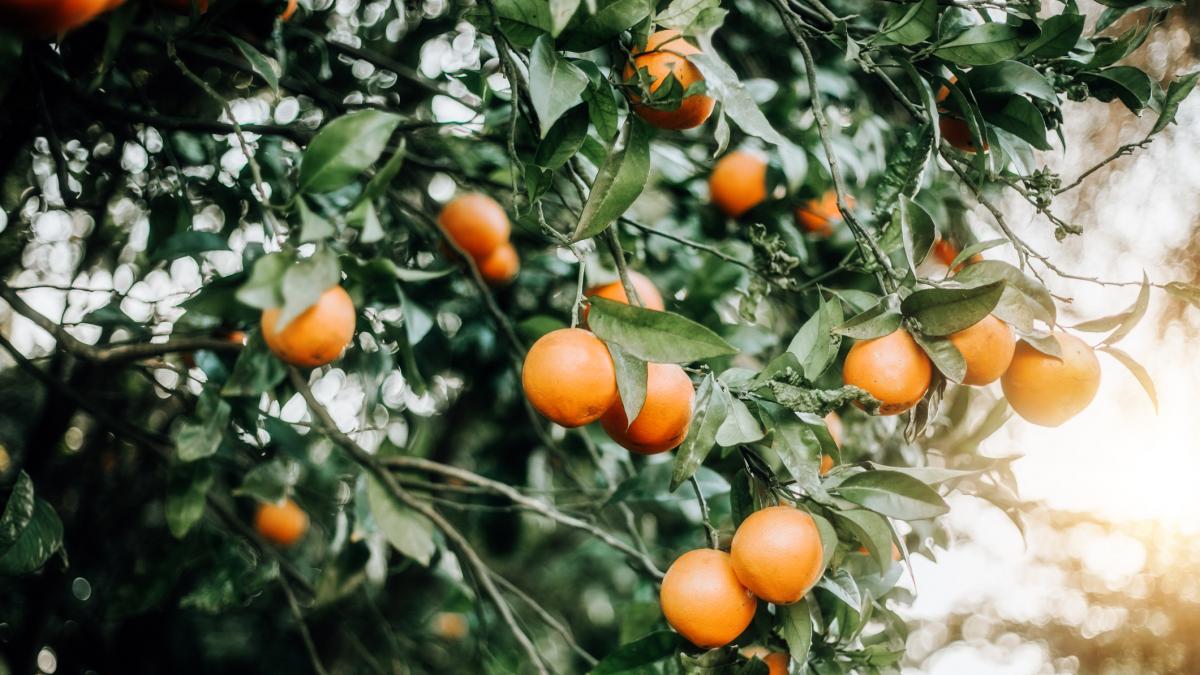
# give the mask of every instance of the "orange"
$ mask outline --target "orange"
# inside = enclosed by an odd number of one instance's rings
[[[829,455],[823,454],[821,457],[819,469],[819,473],[823,476],[833,469],[835,464],[833,458]]]
[[[437,612],[431,622],[434,634],[443,639],[450,640],[460,640],[468,635],[469,627],[467,618],[464,614],[456,612]]]
[[[565,427],[578,427],[599,419],[617,400],[618,396],[614,364],[605,344],[589,331],[577,328],[565,328],[550,332],[538,339],[529,350],[522,369],[522,384],[528,400],[544,416]]]
[[[969,126],[966,121],[961,118],[943,112],[939,117],[939,126],[942,137],[955,148],[964,152],[975,153],[976,150]],[[985,153],[989,150],[989,146],[985,138],[982,149]]]
[[[823,549],[818,529],[813,519],[808,513],[791,506],[775,506],[757,511],[746,518],[737,529],[732,539],[730,554],[733,567],[738,579],[758,597],[774,604],[788,604],[796,602],[819,580],[823,572]]]
[[[767,165],[766,160],[759,155],[750,151],[736,150],[725,155],[715,163],[709,178],[709,186],[710,200],[727,216],[737,218],[764,201],[766,197],[766,177]]]
[[[880,415],[895,415],[910,409],[918,403],[927,391],[932,379],[932,365],[928,357],[906,331],[899,328],[890,334],[879,338],[859,341],[852,346],[845,359],[843,370],[844,384],[861,387],[881,402]]]
[[[640,454],[655,454],[667,451],[679,445],[686,436],[691,421],[694,392],[691,380],[683,369],[675,364],[648,363],[646,399],[634,422],[630,426],[618,392],[618,398],[601,418],[602,427],[612,439],[627,449]]]
[[[1007,369],[1013,357],[1015,346],[1014,334],[1011,327],[993,315],[990,314],[975,324],[961,331],[951,334],[948,339],[961,353],[966,363],[967,369],[962,383],[969,385],[987,385],[997,380]]]
[[[1093,399],[1099,387],[1100,367],[1092,348],[1077,337],[1057,331],[1053,336],[1061,347],[1062,360],[1042,353],[1023,340],[1017,344],[1010,366],[1001,379],[1003,391],[1010,405],[1021,417],[1035,424],[1052,427],[1061,425],[1087,407]]]
[[[309,522],[307,514],[291,499],[287,498],[283,502],[275,504],[261,504],[258,508],[255,518],[255,528],[262,537],[272,543],[282,546],[291,546],[303,537],[308,528]]]
[[[642,305],[647,308],[660,311],[664,310],[663,298],[651,280],[641,273],[630,270],[628,275]],[[629,300],[621,280],[619,279],[609,283],[591,287],[584,292],[586,297],[600,297],[622,303],[629,304]]]
[[[748,659],[752,659],[757,658],[765,663],[768,668],[768,675],[788,675],[790,659],[789,654],[785,652],[775,652],[771,651],[765,647],[756,645],[742,650],[741,654]]]
[[[952,242],[947,239],[939,237],[935,241],[931,251],[934,256],[943,264],[948,267],[955,261],[960,252],[957,246]],[[950,271],[956,273],[961,270],[964,266],[984,260],[982,254],[975,254],[963,262],[961,262]]]
[[[484,259],[498,248],[508,242],[511,230],[509,219],[501,205],[489,196],[478,193],[467,193],[452,200],[444,206],[438,217],[439,224],[448,237],[468,254],[477,260]]]
[[[77,28],[87,23],[101,13],[111,8],[110,0],[0,0],[0,26],[14,29],[22,35],[34,37],[50,37]]]
[[[744,631],[752,621],[757,604],[750,591],[739,582],[734,572],[729,554],[713,549],[697,549],[688,552],[676,559],[668,569],[663,579],[660,592],[660,603],[664,616],[673,628],[699,648],[716,648],[728,644]]]
[[[324,292],[315,303],[285,326],[277,326],[280,308],[264,309],[261,319],[262,335],[269,349],[281,360],[292,365],[304,367],[315,367],[327,364],[336,359],[350,342],[354,333],[356,317],[353,302],[348,293],[340,286],[333,286]]]
[[[828,236],[832,234],[834,224],[841,222],[843,218],[837,204],[836,191],[829,190],[819,199],[810,200],[796,209],[795,214],[797,221],[809,233],[820,236]],[[848,208],[853,208],[855,202],[852,196],[846,195],[846,203]]]
[[[484,280],[493,285],[504,285],[515,279],[520,269],[520,261],[516,250],[511,243],[506,242],[497,248],[490,254],[478,261],[478,269]]]
[[[836,445],[840,448],[842,444],[843,434],[843,424],[838,413],[830,411],[824,418],[825,423],[832,438]]]
[[[672,73],[684,92],[694,83],[703,82],[704,78],[699,69],[686,58],[701,53],[698,48],[685,40],[676,30],[662,30],[650,35],[645,48],[635,53],[632,63],[626,63],[623,76],[626,82],[637,82],[637,71],[646,69],[651,79],[650,90],[655,93],[662,85],[665,79]],[[701,93],[684,96],[675,110],[658,109],[642,104],[636,104],[635,109],[638,115],[655,127],[676,130],[690,129],[703,124],[711,114],[715,105],[715,99]]]
[[[283,12],[279,15],[279,19],[284,22],[289,21],[296,11],[298,3],[297,0],[288,0],[287,4]]]

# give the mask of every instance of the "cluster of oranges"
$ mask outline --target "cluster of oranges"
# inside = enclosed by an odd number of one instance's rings
[[[1024,340],[1017,342],[1011,327],[992,314],[971,326],[948,337],[967,365],[962,384],[982,387],[1001,379],[1002,388],[1011,407],[1026,420],[1044,426],[1058,426],[1085,409],[1099,389],[1100,366],[1091,347],[1078,338],[1063,332],[1051,333],[1062,351],[1062,358],[1046,355]],[[887,336],[855,342],[846,356],[843,368],[844,382],[864,389],[881,402],[880,415],[895,415],[910,409],[922,399],[931,384],[933,369],[930,359],[905,328],[898,328]]]
[[[57,35],[79,28],[97,17],[122,5],[126,0],[0,0],[0,24],[7,28],[11,27],[21,34],[30,37],[45,37]],[[157,0],[157,4],[179,13],[191,13],[193,6],[192,0]],[[286,7],[279,17],[283,21],[288,21],[297,9],[297,0],[288,0]],[[202,14],[208,10],[208,0],[196,0],[195,9]]]
[[[526,356],[522,371],[523,390],[533,407],[546,417],[565,427],[577,427],[599,420],[604,430],[614,441],[631,451],[642,454],[656,454],[670,450],[682,442],[690,425],[695,394],[690,378],[678,364],[650,362],[647,366],[646,391],[643,404],[634,421],[629,421],[617,387],[615,366],[610,353],[602,341],[589,331],[581,328],[564,328],[547,333],[534,343]],[[662,297],[651,281],[643,275],[631,271],[629,279],[645,308],[660,311],[664,309]],[[601,297],[628,304],[629,300],[620,280],[586,290],[587,297]]]
[[[777,605],[787,605],[799,601],[820,579],[824,571],[824,551],[815,521],[808,513],[792,506],[780,505],[759,510],[747,517],[735,531],[728,553],[714,549],[696,549],[683,554],[672,563],[663,580],[660,592],[660,605],[668,623],[692,643],[702,648],[716,648],[730,643],[748,627],[755,613],[758,599]]]
[[[493,285],[502,285],[510,282],[519,274],[520,262],[516,250],[510,241],[511,224],[502,206],[489,196],[477,193],[467,193],[455,198],[445,205],[439,215],[438,222],[446,236],[474,262],[484,280]]]

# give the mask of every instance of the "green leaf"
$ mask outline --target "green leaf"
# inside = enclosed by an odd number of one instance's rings
[[[930,131],[937,126],[924,125],[918,132],[906,132],[901,144],[893,148],[888,157],[887,164],[876,188],[876,205],[874,211],[878,216],[888,213],[902,196],[911,197],[918,191],[926,167],[932,155],[933,143],[933,135]]]
[[[744,401],[731,395],[728,400],[729,408],[727,414],[716,435],[716,443],[722,447],[731,447],[760,440],[765,436],[765,432]]]
[[[336,255],[327,249],[321,248],[310,257],[289,266],[283,275],[282,282],[283,307],[276,321],[276,330],[282,330],[294,319],[312,306],[325,291],[338,284],[340,277],[340,266]]]
[[[619,647],[604,658],[590,671],[591,675],[608,675],[633,671],[645,666],[671,657],[685,648],[686,644],[682,637],[675,632],[663,630],[655,632]]]
[[[346,221],[349,226],[360,231],[358,243],[369,244],[377,242],[383,239],[385,234],[376,209],[374,203],[370,201],[360,201],[346,217]]]
[[[290,483],[288,470],[282,461],[274,460],[257,465],[244,475],[240,486],[233,491],[234,496],[242,496],[251,497],[262,503],[271,504],[279,503],[287,496]]]
[[[853,475],[845,479],[837,488],[838,493],[845,499],[882,515],[907,521],[932,518],[945,514],[949,509],[943,499],[927,485],[916,479],[901,473],[875,470]]]
[[[645,361],[657,363],[686,363],[738,353],[736,349],[706,327],[674,313],[647,309],[593,296],[589,301],[590,305],[588,320],[590,329],[604,341],[617,343],[626,353]]]
[[[1002,23],[993,22],[971,26],[934,50],[934,55],[947,61],[961,65],[981,66],[993,64],[1013,57],[1020,52],[1019,35],[1015,28]]]
[[[627,353],[614,342],[607,342],[607,346],[614,363],[619,394],[629,426],[637,419],[644,403],[647,389],[648,363]]]
[[[255,73],[259,75],[278,96],[279,90],[279,81],[281,74],[281,69],[278,62],[264,55],[252,45],[232,35],[227,35],[246,59]]]
[[[207,495],[214,479],[213,472],[208,462],[192,462],[188,463],[173,463],[169,472],[164,512],[168,527],[173,536],[179,539],[184,538],[194,525],[204,514]]]
[[[1076,13],[1050,16],[1042,23],[1040,36],[1026,45],[1022,52],[1022,56],[1032,56],[1045,59],[1066,56],[1074,47],[1082,35],[1085,19],[1083,15]]]
[[[596,130],[597,135],[606,142],[611,142],[617,135],[619,118],[618,95],[612,84],[601,74],[597,66],[592,61],[579,61],[578,66],[588,75],[590,82],[589,87],[583,92],[582,97],[586,105],[588,118]]]
[[[212,455],[216,453],[222,441],[224,432],[230,418],[231,410],[229,403],[221,399],[213,389],[207,387],[199,398],[194,413],[179,423],[176,429],[175,438],[178,459],[184,462],[192,462]]]
[[[300,231],[300,242],[315,242],[327,239],[337,234],[335,226],[323,217],[313,212],[302,196],[297,199],[297,204],[301,226]]]
[[[305,151],[301,163],[299,181],[299,190],[308,193],[329,192],[346,186],[375,162],[382,154],[391,135],[402,120],[398,115],[371,109],[352,112],[327,123],[311,141]]]
[[[189,200],[181,196],[172,194],[162,194],[150,199],[149,229],[146,246],[146,250],[152,256],[151,260],[162,259],[159,250],[165,241],[177,234],[190,231],[193,220],[193,212]]]
[[[843,322],[841,302],[835,297],[828,303],[820,294],[818,311],[809,318],[793,338],[786,350],[795,355],[803,366],[805,378],[814,382],[836,359],[842,336],[833,333],[834,328]]]
[[[0,555],[16,542],[20,533],[28,524],[33,515],[35,500],[34,487],[32,481],[26,472],[22,470],[18,474],[3,512],[0,516]]]
[[[1046,138],[1047,130],[1044,118],[1038,108],[1027,99],[1019,96],[1007,97],[1002,107],[983,106],[981,110],[986,121],[1017,136],[1040,150],[1050,150],[1051,147]]]
[[[702,381],[697,393],[692,420],[686,438],[676,451],[669,490],[673,492],[684,482],[696,473],[715,444],[717,432],[725,420],[728,409],[728,394],[718,383],[710,373]]]
[[[559,38],[559,47],[565,50],[575,52],[586,52],[608,44],[621,33],[648,17],[653,9],[652,0],[595,0],[596,8],[594,12],[578,12]],[[544,4],[546,0],[532,0]]]
[[[170,261],[181,257],[194,256],[200,253],[212,251],[229,251],[228,241],[218,233],[199,231],[186,231],[173,235],[159,248],[153,252],[149,259],[153,262],[162,261]]]
[[[913,338],[922,349],[929,357],[936,369],[952,381],[961,383],[966,374],[966,363],[963,356],[948,338],[935,336],[925,335],[921,333],[913,333]]]
[[[1117,66],[1094,73],[1081,74],[1081,79],[1088,84],[1089,90],[1093,97],[1101,101],[1108,102],[1118,98],[1132,112],[1137,113],[1149,103],[1153,90],[1153,82],[1147,74],[1138,68],[1127,66]]]
[[[790,475],[795,478],[800,488],[810,492],[820,487],[819,467],[822,450],[821,442],[810,426],[804,423],[799,414],[779,405],[763,403],[759,407],[768,417],[767,421],[772,433],[772,449]]]
[[[720,0],[672,0],[669,5],[655,16],[654,22],[661,28],[673,29],[684,35],[692,35],[698,33],[693,27],[702,16],[706,12],[720,9]]]
[[[846,570],[841,569],[828,576],[822,578],[815,587],[827,592],[856,614],[862,612],[863,602],[862,595],[853,577]]]
[[[541,137],[546,137],[554,123],[569,109],[582,102],[581,95],[589,83],[587,75],[579,68],[561,56],[554,48],[551,37],[544,35],[536,38],[530,57],[529,94],[538,119]]]
[[[569,159],[577,154],[587,135],[588,125],[588,114],[583,108],[576,108],[557,121],[543,140],[539,143],[534,160],[539,167],[553,171],[564,165]]]
[[[893,44],[910,46],[918,44],[928,39],[933,33],[937,25],[938,9],[937,0],[922,0],[914,3],[897,5],[890,8],[887,18],[882,23],[878,34],[873,39],[873,43],[881,45],[889,45]]]
[[[913,293],[903,300],[901,308],[904,315],[915,320],[924,334],[934,336],[945,336],[968,328],[986,317],[996,307],[1005,287],[1005,281],[996,281],[991,283],[967,288],[936,288],[921,290]]]
[[[1183,101],[1194,89],[1200,76],[1200,70],[1189,74],[1176,77],[1169,85],[1162,104],[1162,112],[1149,133],[1150,136],[1159,133],[1175,120],[1176,112]]]
[[[491,31],[491,17],[489,6],[493,7],[503,32],[518,48],[529,49],[538,36],[554,31],[553,20],[550,5],[546,0],[495,0],[490,4],[477,6],[475,22],[487,32]]]
[[[385,487],[373,478],[367,476],[366,489],[370,511],[378,527],[390,544],[402,554],[416,561],[424,566],[428,566],[436,550],[436,546],[433,536],[433,525],[422,515],[395,500]]]
[[[551,29],[550,34],[554,37],[558,37],[568,24],[577,11],[580,4],[580,0],[549,0],[549,8]]]
[[[360,198],[360,202],[366,202],[373,201],[384,195],[391,183],[399,173],[406,157],[407,145],[407,139],[401,136],[396,150],[381,169],[372,177]]]
[[[790,659],[795,663],[802,664],[808,663],[809,652],[811,648],[813,628],[810,605],[808,599],[804,599],[799,602],[777,608],[780,620],[780,633],[787,645]]]
[[[890,334],[900,327],[903,318],[901,314],[893,309],[889,300],[885,298],[880,300],[877,304],[855,316],[833,329],[834,333],[856,339],[872,339],[885,336]]]
[[[256,396],[274,389],[286,376],[286,366],[268,350],[260,332],[254,331],[250,336],[245,347],[240,352],[232,372],[221,389],[221,395],[226,397],[249,396]]]
[[[974,243],[966,247],[958,253],[948,266],[950,270],[955,270],[976,255],[992,248],[1008,244],[1009,240],[1004,237],[995,239]]]
[[[1156,414],[1158,414],[1159,408],[1158,399],[1155,385],[1147,370],[1131,356],[1122,350],[1109,346],[1102,346],[1097,349],[1106,353],[1116,359],[1132,373],[1148,396],[1153,404]]]
[[[965,285],[986,284],[1001,280],[1005,282],[1004,290],[992,313],[1002,320],[1025,332],[1033,331],[1033,323],[1036,319],[1052,326],[1056,321],[1056,306],[1047,289],[1039,282],[1029,277],[1014,266],[1002,261],[984,260],[967,266],[952,278]]]
[[[282,287],[283,278],[293,259],[285,253],[271,253],[256,259],[248,280],[236,290],[235,298],[244,304],[260,309],[266,309],[282,306],[284,302]]]
[[[619,138],[610,149],[608,156],[595,177],[572,238],[573,243],[595,236],[626,212],[641,193],[647,182],[650,164],[650,131],[648,126],[640,121],[636,116],[630,115],[627,120],[623,139]]]
[[[1057,103],[1057,95],[1052,85],[1038,70],[1019,62],[1009,60],[991,65],[974,68],[965,76],[965,81],[975,96],[1005,98],[1015,95],[1027,95],[1051,103]]]
[[[852,532],[854,536],[867,550],[881,572],[886,572],[892,564],[892,546],[891,529],[884,517],[872,512],[863,510],[846,511],[834,512],[834,516],[841,524]]]
[[[31,516],[10,547],[0,557],[0,575],[21,575],[33,572],[41,568],[53,554],[62,548],[63,525],[52,506],[43,500],[35,499]]]

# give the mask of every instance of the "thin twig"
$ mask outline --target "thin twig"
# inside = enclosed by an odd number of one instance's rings
[[[715,549],[719,548],[719,535],[717,531],[711,523],[708,505],[697,479],[693,474],[689,481],[695,493],[697,501],[701,509],[702,521],[703,526],[707,534],[711,548]]]
[[[289,606],[293,615],[313,668],[318,675],[328,675],[328,671],[322,663],[315,644],[306,623],[300,606],[284,574],[282,574],[277,578],[286,597]]]

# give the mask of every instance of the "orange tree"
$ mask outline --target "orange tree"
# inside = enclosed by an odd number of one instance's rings
[[[948,0],[882,3],[809,0],[494,0],[410,3],[248,0],[107,2],[0,0],[0,296],[8,307],[0,399],[0,670],[7,672],[618,672],[797,673],[896,672],[904,652],[903,577],[909,556],[948,543],[938,521],[951,491],[983,497],[1020,520],[1009,461],[981,457],[975,449],[1013,410],[1032,423],[1061,425],[1088,405],[1099,387],[1098,350],[1130,368],[1153,397],[1151,378],[1115,344],[1140,320],[1155,289],[1195,303],[1200,289],[1177,282],[1100,280],[1074,274],[1031,245],[1005,216],[1010,204],[1027,202],[1060,240],[1087,228],[1054,215],[1054,199],[1090,176],[1060,177],[1039,163],[1064,137],[1063,100],[1116,102],[1154,121],[1147,136],[1114,149],[1107,164],[1149,143],[1170,124],[1196,73],[1158,82],[1121,61],[1139,47],[1173,4],[1110,0],[1093,21],[1070,1],[1045,13],[1039,3]],[[1141,288],[1131,306],[1109,317],[1063,319],[1045,278]]]

